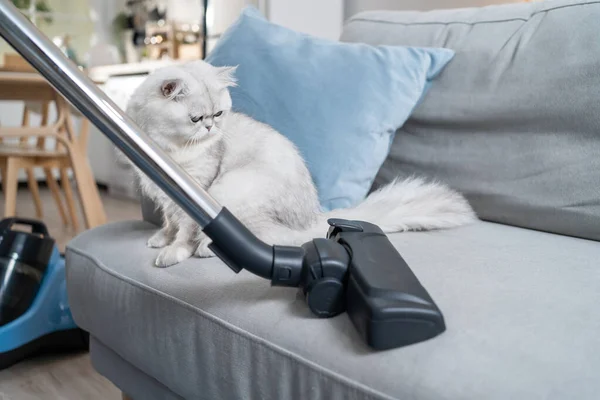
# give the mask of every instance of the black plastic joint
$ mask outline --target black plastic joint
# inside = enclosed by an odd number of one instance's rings
[[[238,273],[241,269],[245,269],[254,274],[267,279],[271,279],[273,262],[273,247],[266,244],[260,240],[244,225],[232,214],[224,207],[216,218],[205,227],[203,232],[213,241],[209,248],[231,268],[234,272]]]
[[[295,287],[299,286],[302,276],[303,261],[305,253],[304,249],[300,247],[274,246],[274,253],[273,272],[271,282],[273,286],[288,286]]]

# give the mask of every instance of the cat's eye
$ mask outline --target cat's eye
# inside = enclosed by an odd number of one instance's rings
[[[196,123],[203,120],[203,116],[197,116],[195,117],[191,117],[191,121],[194,123]]]
[[[221,111],[217,112],[214,116],[215,117],[220,117],[222,115],[223,111]]]

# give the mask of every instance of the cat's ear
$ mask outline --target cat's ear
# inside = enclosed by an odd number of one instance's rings
[[[239,66],[226,66],[222,67],[217,67],[217,77],[222,84],[226,87],[235,87],[237,84],[237,80],[235,77],[235,73],[238,67]]]
[[[163,96],[169,99],[173,99],[184,94],[185,89],[185,85],[181,79],[169,79],[162,82],[161,87],[161,92]]]

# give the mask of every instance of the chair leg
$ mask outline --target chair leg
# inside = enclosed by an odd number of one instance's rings
[[[14,158],[8,158],[6,162],[6,167],[3,171],[4,190],[5,196],[5,205],[4,218],[16,216],[16,206],[17,200],[18,182],[19,160]]]
[[[2,192],[5,193],[6,193],[6,176],[7,164],[7,160],[2,158],[0,166],[0,171],[2,182],[1,181],[2,187]],[[0,143],[2,138],[0,136]]]
[[[27,103],[25,103],[23,111],[22,120],[22,127],[24,127],[29,126],[29,122],[30,112],[28,106],[27,108]],[[29,138],[25,136],[24,136],[20,138],[20,142],[21,144],[25,144],[27,143]]]
[[[6,159],[2,159],[2,163],[0,167],[1,169],[0,171],[1,175],[2,183],[1,181],[2,187],[2,193],[6,200],[7,183],[6,185],[7,179],[7,165],[8,163]]]
[[[68,221],[62,200],[60,194],[60,189],[53,175],[52,170],[53,169],[45,167],[44,170],[47,184],[50,190],[56,204],[62,221],[64,225],[68,225]]]
[[[37,218],[43,218],[43,210],[42,201],[40,196],[38,184],[34,173],[34,169],[29,166],[26,170],[28,181],[28,186],[33,198],[36,210],[36,214]]]
[[[67,132],[67,136],[72,139],[72,141],[78,144],[69,153],[70,166],[73,172],[74,178],[82,208],[84,223],[85,227],[89,229],[106,223],[107,218],[99,192],[88,160],[86,154],[86,149],[81,148],[81,143],[86,143],[84,137],[81,142],[77,142],[77,140],[73,140],[76,136],[72,124],[70,116],[70,110],[65,102],[60,102],[66,116],[64,126]]]
[[[72,189],[68,174],[67,168],[60,168],[61,183],[65,196],[69,213],[73,228],[76,231],[78,231],[77,213]]]

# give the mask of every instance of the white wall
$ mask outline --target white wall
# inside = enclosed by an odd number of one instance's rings
[[[271,22],[282,25],[291,29],[313,35],[319,37],[337,40],[340,36],[343,23],[344,13],[344,0],[269,0],[267,3],[268,13],[268,17]]]
[[[521,0],[345,0],[344,17],[346,19],[361,11],[374,10],[415,10],[424,11],[436,9],[461,8],[464,7],[476,7],[504,3],[511,3],[521,2]]]
[[[244,7],[251,4],[258,7],[261,12],[272,22],[291,29],[319,37],[337,40],[340,36],[343,23],[344,0],[223,0],[209,2],[208,18],[210,33],[215,34],[224,32],[238,17]],[[209,41],[209,52],[215,41]]]
[[[203,8],[201,0],[163,0],[166,4],[167,18],[181,23],[195,22],[199,21],[202,17]]]
[[[210,34],[221,34],[237,19],[242,9],[249,5],[257,5],[257,0],[214,0],[209,2],[209,6],[207,12],[207,23]]]

